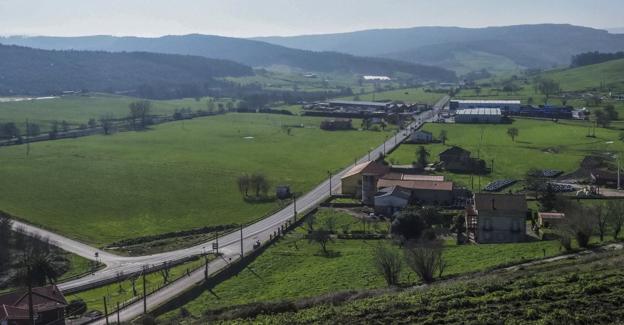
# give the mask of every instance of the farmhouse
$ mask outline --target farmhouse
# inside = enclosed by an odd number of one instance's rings
[[[362,163],[355,166],[344,175],[341,179],[342,194],[357,197],[362,197],[362,189],[363,181],[362,179],[364,175],[369,175],[375,178],[379,178],[384,175],[389,171],[389,167],[374,161],[370,161],[368,162]]]
[[[462,173],[463,172],[472,172],[481,173],[487,171],[485,161],[478,159],[470,157],[471,153],[465,149],[455,146],[453,146],[439,154],[439,160],[444,168],[449,171]]]
[[[45,287],[33,288],[32,292],[33,310],[36,318],[34,324],[65,324],[65,309],[68,304],[63,295],[55,285],[51,285]],[[10,293],[0,295],[0,324],[4,325],[7,324],[24,325],[29,324],[29,296],[27,291],[17,291]]]
[[[466,226],[468,238],[477,243],[497,243],[520,242],[525,239],[526,229],[526,221],[527,205],[525,195],[507,194],[478,193],[474,195],[474,203],[466,208]]]
[[[392,216],[396,212],[401,210],[406,207],[409,203],[411,195],[409,191],[398,186],[394,186],[387,188],[382,189],[374,196],[374,205],[375,213],[380,215],[387,216]]]
[[[413,143],[430,143],[433,141],[433,137],[432,133],[426,131],[418,130],[411,134],[409,141]]]
[[[451,100],[449,106],[451,110],[469,109],[482,108],[496,108],[503,112],[507,113],[518,112],[521,108],[521,100]]]
[[[402,188],[410,192],[412,199],[417,202],[436,205],[451,205],[454,200],[453,192],[454,188],[453,182],[447,181],[415,180],[397,180],[380,178],[376,186],[380,189],[396,187]]]
[[[455,120],[456,123],[492,123],[494,124],[501,123],[502,117],[501,110],[498,108],[474,108],[472,109],[461,109],[456,111]]]
[[[564,213],[552,212],[539,212],[538,215],[538,223],[540,227],[549,228],[549,227],[563,223],[565,220],[565,215]]]

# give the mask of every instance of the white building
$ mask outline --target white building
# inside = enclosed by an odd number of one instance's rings
[[[501,123],[502,117],[501,110],[497,108],[476,108],[474,109],[461,109],[456,111],[455,120],[456,123]]]
[[[504,112],[516,112],[520,111],[521,107],[521,100],[451,100],[450,105],[451,110],[467,109],[484,108],[497,108]]]

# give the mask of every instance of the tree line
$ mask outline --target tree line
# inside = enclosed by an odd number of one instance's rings
[[[614,60],[623,59],[624,57],[624,52],[622,51],[617,52],[613,53],[603,53],[596,51],[588,52],[579,54],[572,57],[570,66],[573,68],[576,67],[580,67],[595,64],[601,63]]]

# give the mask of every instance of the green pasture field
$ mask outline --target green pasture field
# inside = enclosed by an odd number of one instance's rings
[[[34,143],[30,147],[30,156],[26,156],[26,146],[0,147],[0,209],[27,221],[88,243],[100,246],[122,239],[213,225],[250,222],[280,207],[279,202],[246,202],[239,191],[235,180],[243,173],[261,172],[267,176],[272,186],[287,184],[296,192],[307,192],[327,177],[327,170],[336,171],[349,165],[358,157],[382,142],[393,131],[322,131],[318,126],[323,119],[269,114],[241,114],[234,113],[158,125],[145,132],[130,132]],[[285,131],[286,127],[292,128],[289,136]]]
[[[448,132],[448,140],[446,145],[438,144],[424,145],[430,153],[429,161],[439,161],[438,154],[454,145],[471,151],[473,157],[479,157],[487,162],[489,168],[494,160],[494,169],[492,173],[481,177],[481,187],[485,186],[490,181],[498,179],[523,179],[531,168],[560,170],[571,173],[580,167],[580,162],[585,156],[597,153],[614,153],[624,151],[624,144],[619,138],[620,131],[597,127],[595,138],[587,137],[589,123],[561,121],[557,123],[551,121],[524,119],[518,118],[511,124],[490,125],[486,124],[426,124],[424,130],[430,131],[437,137],[442,129]],[[416,155],[419,145],[403,144],[387,158],[397,164],[409,164],[416,160]],[[470,175],[464,174],[444,173],[449,179],[470,188],[472,184]],[[506,130],[511,127],[519,129],[519,135],[513,143]],[[478,183],[478,176],[473,178],[475,189]]]
[[[402,89],[382,91],[373,93],[359,94],[355,94],[351,96],[340,98],[346,100],[353,100],[356,96],[363,101],[382,101],[386,100],[393,101],[400,101],[420,103],[424,103],[434,105],[443,95],[443,94],[431,92],[425,92],[423,88],[410,88],[406,89]]]
[[[624,91],[624,59],[620,59],[592,65],[585,66],[577,68],[551,71],[544,73],[544,77],[553,79],[559,82],[563,90],[586,90],[599,89],[604,87],[613,89],[615,91]]]
[[[24,133],[27,118],[30,123],[39,123],[42,132],[49,130],[53,121],[67,121],[73,128],[82,124],[86,124],[90,118],[98,119],[108,113],[117,118],[122,118],[129,115],[129,104],[139,99],[129,97],[104,94],[88,94],[82,95],[63,96],[59,98],[13,102],[0,102],[0,123],[15,122]],[[151,100],[152,105],[151,114],[159,115],[163,114],[172,115],[176,109],[185,108],[190,108],[194,111],[201,109],[207,110],[207,97],[198,100],[193,99],[163,100]]]
[[[386,287],[382,277],[375,269],[372,262],[372,249],[383,241],[375,240],[338,240],[328,245],[328,249],[334,253],[332,257],[321,256],[319,245],[302,238],[303,229],[299,229],[294,233],[288,234],[286,238],[271,247],[238,275],[223,282],[184,306],[189,311],[195,316],[201,316],[204,310],[228,306],[256,302],[286,300],[313,296],[343,291]],[[483,245],[457,245],[449,239],[446,244],[445,256],[448,265],[444,275],[453,275],[487,269],[499,265],[544,257],[544,249],[547,257],[559,254],[559,244],[554,241],[541,241],[511,244]],[[353,224],[352,230],[361,230],[359,220],[344,213],[325,209],[317,215],[317,223],[332,215],[336,218],[339,233],[343,224]],[[419,278],[405,266],[401,278],[403,284],[416,284]],[[179,311],[172,311],[162,316],[163,320],[174,318],[179,315]],[[379,228],[383,229],[387,226],[383,223]]]

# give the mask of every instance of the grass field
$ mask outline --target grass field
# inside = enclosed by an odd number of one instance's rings
[[[353,324],[378,323],[441,324],[498,324],[504,319],[506,324],[618,324],[624,320],[624,314],[621,307],[621,298],[624,293],[624,259],[621,251],[527,268],[519,271],[487,275],[439,284],[404,292],[337,303],[326,302],[307,309],[289,309],[243,319],[237,319],[231,323],[244,324]],[[208,319],[190,320],[186,323],[195,324],[207,323]]]
[[[435,104],[444,94],[429,92],[425,92],[423,88],[409,88],[407,89],[403,89],[383,91],[358,95],[357,93],[353,96],[345,97],[341,99],[349,100],[353,100],[355,96],[358,96],[360,100],[365,101],[401,101],[419,103]]]
[[[9,122],[14,122],[25,132],[26,118],[32,123],[38,123],[43,131],[47,131],[53,121],[66,121],[75,127],[81,124],[86,124],[90,118],[98,119],[106,114],[111,114],[115,117],[120,118],[130,115],[128,105],[138,99],[129,97],[103,94],[91,94],[83,96],[65,96],[60,98],[14,102],[0,102],[0,123]],[[207,98],[202,98],[199,102],[194,99],[166,100],[161,101],[153,100],[151,114],[172,114],[177,109],[190,107],[193,111],[207,108]]]
[[[118,302],[122,305],[130,300],[134,298],[131,281],[126,279],[120,283],[116,283],[82,292],[68,295],[65,297],[69,301],[81,299],[87,303],[88,311],[97,310],[104,313],[104,296],[107,300],[108,308],[109,313],[116,308]],[[198,259],[184,263],[169,269],[169,280],[170,282],[185,276],[187,271],[191,272],[205,264],[203,257]],[[158,270],[157,272],[149,273],[146,277],[146,291],[148,294],[164,285],[164,281],[162,276]],[[137,293],[140,297],[143,293],[143,284],[142,279],[140,276],[135,283]],[[208,259],[211,260],[213,256]]]
[[[204,310],[233,305],[264,301],[271,301],[306,297],[341,291],[385,287],[385,282],[372,265],[372,248],[380,242],[373,240],[337,240],[329,245],[329,249],[335,253],[336,257],[325,257],[319,254],[319,245],[308,242],[296,233],[289,235],[258,257],[250,266],[235,277],[230,278],[183,307],[196,316],[200,316]],[[445,255],[448,265],[445,274],[452,275],[487,269],[498,265],[544,257],[544,249],[547,256],[559,254],[559,244],[553,241],[533,242],[496,245],[466,245],[458,246],[448,240]],[[360,230],[358,220],[343,213],[334,213],[338,225],[347,223],[352,224],[351,230]],[[401,280],[405,284],[416,282],[418,277],[405,267]],[[332,214],[330,210],[322,211],[317,217],[319,221]],[[163,316],[164,319],[175,317],[179,312],[173,311]]]
[[[278,202],[248,203],[244,201],[236,186],[236,178],[243,173],[264,172],[273,185],[288,184],[297,192],[307,191],[324,179],[328,170],[334,171],[346,166],[378,144],[391,132],[357,131],[326,132],[317,127],[323,119],[269,114],[229,114],[159,125],[146,132],[125,132],[112,135],[43,142],[32,144],[30,157],[25,157],[25,146],[0,147],[0,208],[27,221],[92,244],[103,245],[120,239],[218,224],[243,223],[257,218],[278,207]],[[302,124],[304,128],[293,128],[290,136],[283,131],[282,126]]]
[[[568,90],[585,90],[598,89],[602,87],[612,88],[616,91],[624,91],[624,59],[605,62],[600,64],[590,65],[578,68],[546,72],[544,76],[558,81],[563,89]]]
[[[430,154],[430,161],[438,161],[438,154],[453,145],[459,146],[472,152],[473,157],[479,156],[486,161],[489,167],[494,160],[494,173],[481,177],[481,183],[484,187],[489,181],[497,179],[510,178],[522,179],[531,168],[546,169],[557,169],[569,172],[576,170],[584,157],[593,153],[618,152],[624,151],[624,143],[618,139],[620,131],[600,128],[596,129],[596,138],[587,137],[587,127],[579,123],[562,121],[558,123],[548,121],[524,119],[516,119],[513,125],[440,124],[428,124],[423,128],[437,136],[443,129],[447,131],[449,139],[445,145],[439,144],[425,145]],[[420,145],[402,145],[387,158],[401,164],[409,164],[416,160],[416,151]],[[447,173],[448,178],[467,187],[471,186],[470,175]],[[509,127],[515,127],[520,131],[515,144],[506,133]],[[483,131],[483,140],[479,149],[481,133]],[[474,177],[475,187],[479,178]]]

